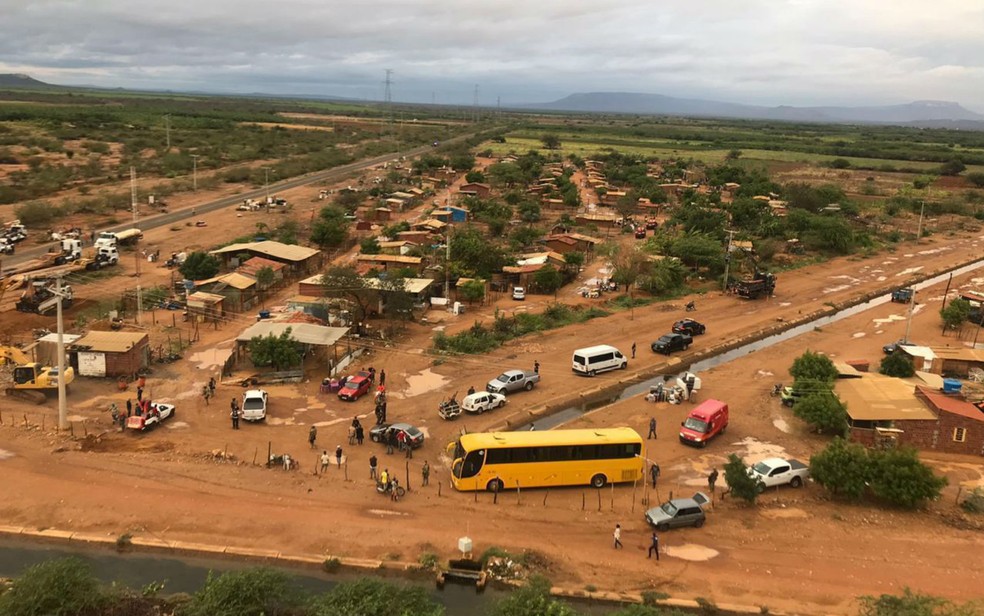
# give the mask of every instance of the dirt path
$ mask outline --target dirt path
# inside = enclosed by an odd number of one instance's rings
[[[634,371],[673,371],[647,345],[683,314],[680,301],[616,315],[515,341],[486,357],[434,358],[423,354],[435,327],[469,326],[477,315],[433,314],[444,322],[411,326],[406,341],[376,345],[362,365],[385,369],[391,392],[390,417],[418,424],[430,439],[411,461],[371,445],[348,447],[344,429],[353,415],[370,415],[370,400],[346,403],[318,393],[319,372],[298,386],[272,386],[269,423],[231,431],[227,417],[228,398],[241,395],[239,387],[221,387],[217,402],[206,408],[195,392],[213,368],[209,353],[234,337],[239,328],[231,324],[210,333],[194,351],[198,356],[154,372],[154,396],[178,403],[177,417],[165,428],[150,434],[114,434],[73,443],[52,434],[13,426],[5,411],[0,447],[14,455],[2,462],[6,497],[0,507],[0,523],[106,532],[111,537],[126,532],[195,541],[376,558],[415,560],[425,550],[452,557],[458,536],[471,535],[480,551],[491,545],[534,550],[545,557],[547,574],[555,583],[623,590],[655,589],[682,597],[758,605],[804,613],[849,613],[853,596],[898,591],[903,585],[959,599],[973,598],[984,581],[984,566],[978,561],[984,535],[946,525],[957,484],[983,483],[980,458],[930,457],[952,480],[944,499],[923,514],[829,503],[816,486],[769,496],[753,510],[719,502],[704,528],[668,532],[661,537],[669,552],[658,564],[644,558],[648,532],[642,519],[644,489],[526,491],[501,495],[497,506],[489,495],[456,494],[448,487],[443,445],[463,429],[480,430],[508,414],[594,387],[628,378]],[[722,462],[728,453],[784,451],[804,459],[823,445],[767,393],[773,382],[790,380],[785,369],[807,347],[842,358],[880,360],[882,344],[902,336],[901,305],[888,304],[705,373],[703,396],[728,400],[734,414],[727,438],[704,450],[684,449],[673,437],[673,429],[689,407],[651,404],[635,397],[581,419],[581,425],[630,425],[643,432],[650,415],[657,414],[663,432],[647,453],[663,466],[660,498],[702,487],[707,469]],[[749,303],[714,292],[699,298],[696,316],[709,326],[694,348],[706,348],[882,286],[903,285],[909,278],[982,253],[982,238],[965,233],[865,258],[846,258],[781,274],[776,298]],[[530,367],[537,358],[544,381],[532,392],[515,395],[503,411],[446,424],[436,417],[437,402],[449,393],[481,385],[505,367]],[[627,373],[608,373],[590,381],[572,376],[568,359],[573,348],[599,343],[614,344],[626,352],[635,341],[640,352]],[[411,495],[395,504],[374,493],[366,466],[370,452],[379,456],[381,465],[403,475],[409,461]],[[925,344],[965,344],[952,336],[941,338],[937,325],[942,286],[921,294],[912,337]],[[73,414],[107,425],[104,400],[117,394],[94,380],[73,391]],[[275,453],[289,452],[301,459],[301,471],[291,474],[250,465],[265,458],[269,442]],[[321,478],[311,474],[317,452],[343,444],[348,470],[332,468]],[[614,523],[623,524],[626,549],[615,553],[608,544]],[[429,487],[419,487],[419,469],[425,458],[436,468]],[[308,450],[306,435],[311,424],[319,426],[318,450]],[[217,460],[212,453],[228,449],[243,465]],[[955,285],[982,285],[968,275]]]

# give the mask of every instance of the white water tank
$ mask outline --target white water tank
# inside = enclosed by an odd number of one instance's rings
[[[473,547],[473,543],[471,538],[467,537],[460,537],[458,540],[458,548],[460,552],[464,555],[471,554]]]

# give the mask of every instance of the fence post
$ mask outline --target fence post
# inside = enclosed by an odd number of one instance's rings
[[[407,459],[406,462],[406,491],[410,493],[411,489],[409,477],[410,476],[409,471],[409,459]],[[407,446],[408,448],[409,446],[409,442]]]
[[[267,468],[270,468],[272,452],[272,441],[268,441],[268,453],[266,463]]]
[[[614,482],[611,482],[611,511],[614,511]]]
[[[438,488],[438,497],[441,497],[442,495],[442,482],[438,481],[440,482],[437,482]]]
[[[517,505],[521,505],[520,498],[520,492],[521,492],[519,479],[516,483],[517,495]]]
[[[585,509],[585,505],[586,495],[584,491],[582,489],[582,511],[586,510]]]
[[[598,509],[599,513],[602,509],[602,506],[600,490],[597,491],[598,501]]]
[[[634,513],[636,500],[636,491],[638,483],[638,479],[637,479],[633,482],[632,503],[631,508],[631,512]]]
[[[258,454],[258,447],[255,447],[254,450],[254,454],[252,463],[255,467],[257,452]]]

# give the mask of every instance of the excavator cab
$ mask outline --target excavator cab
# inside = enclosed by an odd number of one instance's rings
[[[15,367],[13,373],[13,378],[15,386],[22,386],[34,384],[38,384],[37,381],[40,374],[40,370],[38,364],[34,363],[29,363],[24,365]]]

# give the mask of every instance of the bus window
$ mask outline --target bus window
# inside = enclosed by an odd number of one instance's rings
[[[478,450],[467,453],[461,468],[461,473],[459,478],[466,478],[473,477],[479,473],[483,465],[485,450]]]

